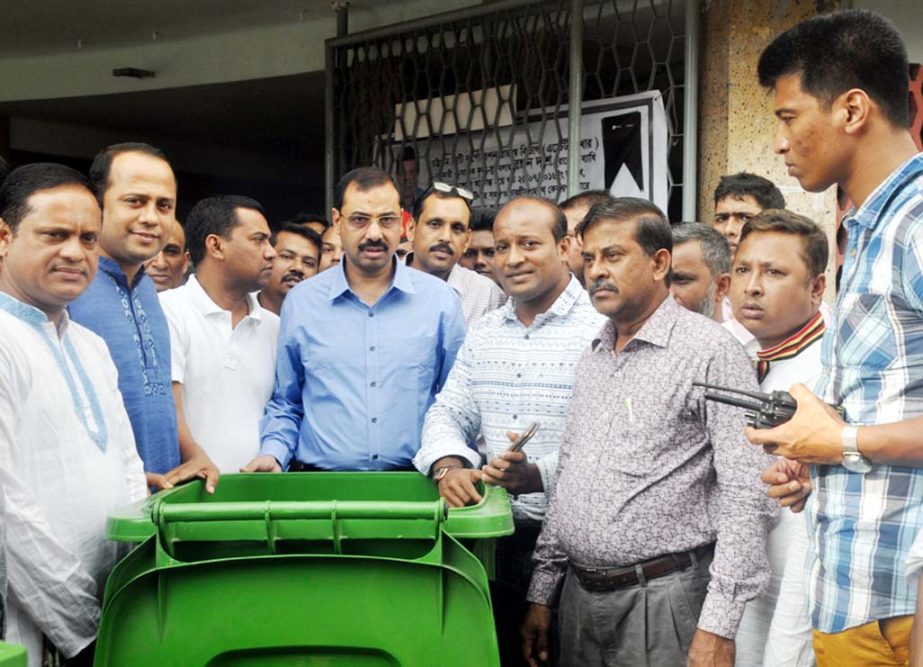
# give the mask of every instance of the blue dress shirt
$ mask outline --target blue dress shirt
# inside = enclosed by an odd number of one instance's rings
[[[275,385],[261,424],[261,453],[274,456],[285,469],[293,458],[307,465],[330,470],[381,470],[409,468],[420,446],[423,417],[447,378],[465,334],[465,324],[457,294],[444,281],[396,262],[391,287],[370,307],[351,290],[345,276],[345,257],[342,263],[294,287],[283,302]]]
[[[116,261],[100,256],[97,275],[85,292],[68,306],[69,316],[104,339],[118,371],[118,384],[132,427],[137,449],[146,472],[165,473],[180,464],[176,415],[172,391],[170,344],[168,326],[153,283],[141,270],[131,286]]]

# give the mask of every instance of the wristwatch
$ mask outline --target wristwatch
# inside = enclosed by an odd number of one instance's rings
[[[858,425],[850,424],[843,427],[841,438],[843,446],[843,460],[842,465],[848,470],[856,473],[865,474],[871,471],[872,467],[872,463],[858,451],[857,440]]]

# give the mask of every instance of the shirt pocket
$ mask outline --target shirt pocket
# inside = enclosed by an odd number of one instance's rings
[[[848,367],[860,367],[878,370],[886,369],[895,363],[897,355],[897,343],[888,300],[883,294],[865,293],[856,297],[851,306],[845,309],[846,313],[839,327],[839,343],[838,360],[841,365]]]

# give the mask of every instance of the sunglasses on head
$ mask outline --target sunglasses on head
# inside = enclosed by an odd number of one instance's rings
[[[434,191],[437,191],[445,194],[456,195],[470,202],[474,199],[474,195],[470,190],[443,182],[435,181],[428,189],[421,198],[421,200]]]

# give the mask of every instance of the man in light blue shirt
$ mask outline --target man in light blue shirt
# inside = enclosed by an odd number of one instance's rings
[[[344,255],[341,264],[294,287],[282,305],[275,387],[261,424],[261,453],[243,471],[280,471],[285,468],[331,470],[381,470],[410,469],[419,445],[424,415],[444,383],[466,332],[458,295],[442,280],[404,266],[393,257],[401,235],[400,194],[390,175],[378,168],[359,168],[345,175],[338,185],[332,218],[342,240]]]

